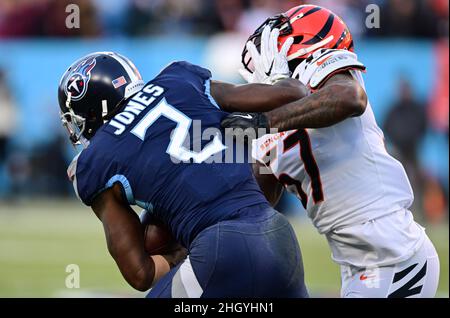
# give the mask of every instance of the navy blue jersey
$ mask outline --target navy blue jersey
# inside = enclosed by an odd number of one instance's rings
[[[222,220],[233,218],[239,215],[239,209],[253,205],[266,202],[252,174],[251,166],[247,163],[222,163],[225,159],[224,133],[220,127],[221,120],[227,113],[221,110],[209,93],[209,88],[211,73],[206,69],[184,62],[175,62],[168,66],[128,102],[124,110],[100,128],[92,139],[89,146],[83,150],[73,164],[75,189],[80,199],[87,205],[91,204],[96,195],[118,182],[122,185],[129,204],[136,204],[151,211],[169,225],[176,237],[186,245],[203,229]],[[195,121],[201,121],[201,132],[195,132]],[[207,129],[212,130],[208,138],[200,138]]]

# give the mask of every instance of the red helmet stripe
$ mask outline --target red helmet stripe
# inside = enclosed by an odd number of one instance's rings
[[[336,43],[332,48],[333,49],[337,49],[342,42],[345,38],[347,34],[347,30],[344,30],[340,37]]]
[[[290,14],[288,18],[290,19],[296,14],[300,11],[306,7],[304,6],[298,6],[295,11],[291,14]]]
[[[323,8],[319,7],[315,7],[305,13],[303,16],[304,17],[305,17],[321,10]]]
[[[301,5],[292,8],[283,14],[268,19],[263,25],[270,24],[273,28],[274,26],[281,27],[281,31],[278,40],[278,45],[280,49],[287,39],[291,37],[294,39],[293,43],[288,53],[290,64],[290,68],[296,66],[300,62],[311,54],[319,49],[346,49],[353,52],[353,46],[352,35],[342,19],[329,10],[315,5]],[[260,43],[262,28],[260,26],[250,38],[258,46]],[[245,47],[242,56],[242,64],[250,71],[248,67],[251,60],[248,56],[248,52]]]
[[[316,43],[326,38],[332,27],[334,22],[334,15],[330,14],[325,24],[318,34],[317,34],[311,39],[306,42],[305,42],[301,44],[307,45],[311,45]]]

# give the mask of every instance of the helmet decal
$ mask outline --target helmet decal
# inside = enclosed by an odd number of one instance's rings
[[[64,87],[66,96],[70,92],[72,101],[77,101],[84,97],[86,93],[91,76],[91,70],[95,67],[96,63],[95,57],[91,57],[81,62],[73,71],[69,76],[65,86]]]
[[[117,89],[118,88],[128,83],[127,82],[127,81],[124,76],[120,76],[120,77],[115,79],[112,81],[113,87]]]

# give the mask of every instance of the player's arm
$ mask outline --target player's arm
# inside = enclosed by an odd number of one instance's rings
[[[279,131],[285,131],[294,129],[311,128],[321,128],[331,126],[340,122],[350,117],[359,116],[363,114],[366,108],[367,102],[367,96],[364,90],[359,83],[348,72],[337,74],[333,76],[318,90],[305,98],[295,101],[284,106],[265,113],[271,128],[278,128]]]
[[[302,98],[308,94],[307,88],[299,81],[291,78],[287,78],[277,82],[273,85],[261,84],[251,84],[237,85],[216,81],[211,81],[211,87],[210,91],[212,96],[222,109],[229,112],[262,112],[269,111]]]
[[[262,32],[261,45],[261,50],[265,53],[266,49],[273,54],[260,54],[252,41],[247,42],[247,47],[252,57],[254,65],[257,66],[252,74],[245,70],[241,70],[241,74],[246,81],[254,84],[240,85],[227,84],[215,81],[211,81],[210,91],[212,96],[223,110],[231,112],[235,111],[244,112],[257,112],[268,111],[299,99],[307,95],[309,90],[300,82],[290,78],[290,73],[287,61],[287,53],[294,40],[290,38],[285,42],[280,50],[278,50],[278,43],[279,29],[272,30],[268,25]]]
[[[223,128],[241,128],[243,129],[252,128],[256,129],[261,128],[276,128],[280,131],[284,131],[307,128],[319,128],[328,127],[338,123],[348,118],[362,115],[366,109],[367,101],[367,96],[364,90],[358,82],[352,77],[350,73],[347,72],[343,73],[339,73],[331,77],[317,90],[313,93],[303,98],[298,99],[283,106],[263,113],[254,113],[247,117],[243,117],[241,113],[231,114],[222,121]]]
[[[261,173],[262,170],[267,168],[257,160],[253,165],[253,172],[256,179],[262,191],[266,198],[272,206],[275,206],[279,201],[283,192],[284,188],[283,186],[272,173]]]
[[[144,238],[143,229],[137,215],[132,209],[124,200],[120,185],[116,184],[111,188],[104,191],[95,198],[92,204],[92,209],[103,224],[106,239],[109,252],[116,262],[125,280],[134,288],[141,291],[147,290],[161,277],[169,271],[171,266],[177,264],[176,253],[173,255],[159,255],[151,256],[144,250]]]

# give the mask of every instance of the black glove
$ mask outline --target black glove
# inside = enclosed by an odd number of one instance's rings
[[[249,128],[253,128],[257,133],[261,128],[265,129],[265,133],[268,133],[269,129],[269,122],[266,116],[262,113],[250,113],[234,112],[225,117],[221,122],[221,126],[224,128],[234,128],[232,129],[239,128],[245,130]]]

